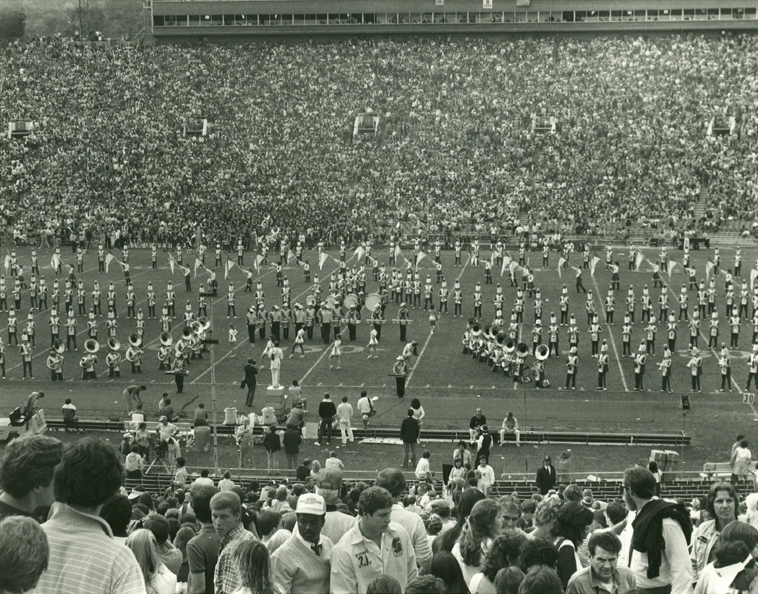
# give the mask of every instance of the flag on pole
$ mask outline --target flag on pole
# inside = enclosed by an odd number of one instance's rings
[[[509,266],[511,259],[508,255],[503,258],[503,263],[502,263],[500,275],[502,277],[507,266]]]
[[[515,261],[511,261],[509,265],[510,275],[513,279],[515,272],[519,267],[518,263]]]
[[[169,253],[169,264],[172,275],[175,273],[175,262],[172,256]]]
[[[600,258],[597,256],[593,255],[590,261],[590,266],[591,276],[594,276],[595,269],[597,264],[600,262]]]
[[[706,264],[706,276],[707,278],[710,276],[712,269],[713,271],[714,266],[713,262],[709,261]]]
[[[754,286],[755,280],[758,275],[758,270],[754,269],[752,270],[751,271],[750,276],[751,290]]]
[[[668,270],[667,270],[669,278],[670,280],[673,271],[676,266],[676,262],[672,260],[668,262]]]
[[[254,264],[254,266],[257,272],[260,273],[260,267],[261,263],[264,259],[264,256],[258,254],[255,259]]]
[[[566,261],[565,258],[561,257],[559,257],[558,263],[558,267],[559,279],[561,276],[561,270],[563,266]]]
[[[4,266],[7,274],[8,268],[9,270],[11,260],[11,256],[10,255],[6,255],[4,262]]]
[[[52,255],[51,261],[51,265],[53,269],[53,270],[57,270],[60,265],[61,261],[60,255],[56,253]],[[106,271],[107,269],[107,256],[106,258]]]
[[[197,276],[198,267],[199,269],[202,265],[202,261],[198,258],[196,257],[194,265],[194,273],[195,279]]]
[[[110,263],[116,258],[110,253],[109,252],[106,256],[105,261],[105,265],[106,273],[108,273]],[[57,254],[53,256],[54,260],[57,256]],[[60,260],[59,256],[57,260]]]
[[[402,256],[402,253],[399,244],[396,244],[395,248],[394,255],[396,259],[401,256]]]
[[[363,258],[365,251],[363,247],[362,246],[358,246],[355,251],[352,257],[356,257],[358,262],[359,261]]]
[[[644,256],[641,251],[637,253],[636,257],[636,261],[635,268],[638,270],[644,259]]]
[[[321,252],[319,255],[319,269],[322,270],[324,264],[328,258],[328,256],[326,252]]]
[[[416,266],[417,268],[422,259],[428,256],[422,251],[419,251],[419,252],[416,259]]]
[[[412,262],[410,260],[406,260],[406,269],[409,270],[412,268]]]
[[[74,267],[68,264],[66,264],[66,267],[68,271],[69,275],[73,274],[74,270],[75,270]]]
[[[225,264],[224,278],[227,279],[230,271],[234,265],[234,263],[231,259],[227,259],[227,260]]]

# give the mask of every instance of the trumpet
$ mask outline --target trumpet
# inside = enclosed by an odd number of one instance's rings
[[[660,370],[663,370],[671,366],[671,360],[669,359],[665,359],[660,362],[656,364]]]

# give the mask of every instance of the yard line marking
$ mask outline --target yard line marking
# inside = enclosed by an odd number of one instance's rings
[[[419,362],[425,351],[428,345],[433,334],[430,332],[418,357],[415,364],[411,370],[407,378],[406,387],[409,385],[415,371],[418,367]]]
[[[606,328],[608,328],[608,332],[620,372],[623,385],[626,392],[629,392],[628,386],[625,377],[624,370],[622,366],[613,334],[612,329],[609,328],[609,324],[606,323]],[[599,300],[601,298],[601,294],[598,287],[597,282],[594,276],[592,278],[596,290],[596,294]],[[604,312],[605,311],[604,304],[601,302],[601,306]]]

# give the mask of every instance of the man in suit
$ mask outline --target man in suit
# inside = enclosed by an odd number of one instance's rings
[[[408,408],[407,417],[401,422],[401,434],[400,436],[404,446],[404,457],[403,468],[415,468],[416,464],[416,447],[418,440],[420,428],[418,420],[414,416],[414,412],[412,408]]]
[[[543,496],[547,494],[556,484],[556,472],[554,467],[552,466],[550,457],[546,456],[543,461],[543,466],[536,472],[536,484]]]
[[[255,361],[253,358],[249,358],[244,368],[245,376],[243,382],[243,387],[247,386],[248,390],[246,400],[246,406],[251,407],[253,406],[253,402],[257,381],[257,375],[258,371],[255,365]]]

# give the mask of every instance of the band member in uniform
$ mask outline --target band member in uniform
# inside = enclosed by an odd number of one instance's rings
[[[721,386],[720,391],[724,393],[727,389],[730,393],[732,391],[731,384],[731,363],[729,351],[726,347],[725,343],[722,343],[722,346],[718,364],[721,372]]]
[[[369,341],[367,345],[367,349],[368,353],[367,359],[374,358],[379,358],[377,354],[378,334],[375,326],[371,326],[370,333]]]
[[[58,342],[60,329],[60,319],[57,314],[57,310],[52,308],[51,312],[51,316],[48,321],[51,331],[51,347],[55,345]],[[11,319],[9,316],[9,344],[11,343],[10,326]],[[14,323],[16,318],[13,318]],[[14,336],[15,339],[15,333]]]
[[[567,368],[566,382],[565,389],[576,389],[576,381],[578,362],[577,347],[571,347],[567,360],[566,368]]]
[[[120,378],[120,371],[121,355],[117,352],[118,351],[111,349],[106,357],[106,364],[108,368],[108,377],[116,377]]]
[[[690,369],[691,377],[691,390],[693,391],[701,392],[701,379],[700,379],[702,371],[702,358],[697,348],[691,348],[691,358],[687,365]]]
[[[68,318],[65,323],[67,330],[66,350],[68,351],[72,349],[70,347],[73,342],[73,350],[76,351],[77,349],[76,334],[77,321],[74,315],[73,310],[69,310],[68,314]]]
[[[634,391],[645,391],[644,384],[644,378],[647,353],[644,342],[639,347],[639,348],[634,360],[634,370],[635,384]]]
[[[374,330],[376,330],[376,335],[377,341],[381,339],[381,335],[382,323],[384,319],[382,315],[381,305],[376,305],[371,315],[372,315],[371,319]]]
[[[28,370],[30,379],[34,379],[32,368],[32,361],[33,357],[32,352],[32,347],[26,335],[22,335],[21,342],[19,346],[19,352],[22,358],[23,374],[23,379],[27,379],[27,370]]]
[[[47,360],[47,366],[51,371],[51,381],[63,381],[62,365],[64,361],[63,355],[54,347],[51,350]]]
[[[184,380],[188,372],[185,368],[186,364],[186,361],[184,357],[175,357],[171,363],[171,368],[169,373],[174,375],[175,382],[177,389],[177,393],[179,394],[183,393]]]
[[[394,375],[396,379],[396,392],[398,397],[404,397],[405,393],[405,387],[408,370],[407,365],[402,355],[397,357],[393,367],[392,375]]]
[[[406,342],[406,336],[407,326],[410,320],[409,315],[409,311],[405,302],[400,304],[400,309],[398,310],[398,314],[397,323],[399,324],[400,334],[400,342]]]
[[[749,371],[745,391],[750,391],[751,382],[755,381],[756,387],[758,387],[758,344],[754,344],[750,355],[748,361],[748,365]]]
[[[346,314],[346,320],[348,328],[349,334],[349,341],[356,341],[356,335],[357,325],[360,320],[360,315],[355,305],[351,305],[348,310]]]
[[[93,353],[87,352],[82,358],[80,362],[80,366],[82,367],[82,380],[92,379],[96,379],[95,365],[98,361],[97,356]]]
[[[0,376],[2,379],[6,379],[5,370],[5,346],[0,341]]]

